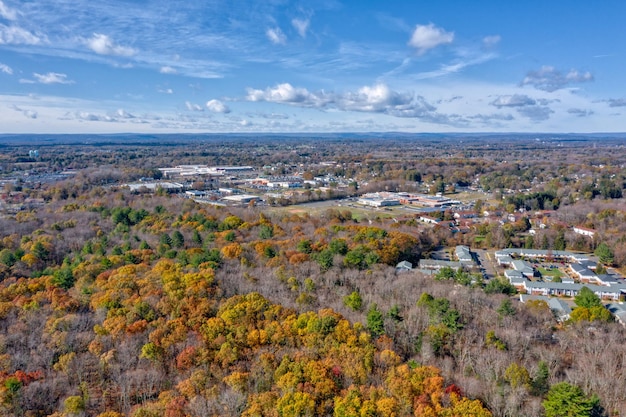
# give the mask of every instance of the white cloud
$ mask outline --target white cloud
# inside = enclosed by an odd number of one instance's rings
[[[515,94],[513,95],[506,95],[500,96],[490,103],[492,105],[499,108],[506,107],[520,107],[532,105],[536,104],[537,101],[526,95]]]
[[[169,94],[173,94],[173,89],[169,88],[165,88],[167,89],[162,89],[156,90],[160,93]]]
[[[134,119],[135,117],[134,115],[130,113],[123,109],[119,109],[115,112],[115,116],[116,116],[123,119]]]
[[[268,28],[266,32],[266,35],[271,42],[275,44],[285,44],[287,39],[285,35],[280,28],[276,27],[277,28]]]
[[[17,16],[17,12],[14,10],[5,5],[3,1],[1,0],[0,1],[0,16],[7,20],[12,20],[10,21],[16,20]]]
[[[38,36],[28,31],[16,26],[7,26],[0,23],[0,45],[5,44],[17,44],[36,45],[41,43],[42,39]]]
[[[436,108],[427,102],[423,97],[410,93],[400,93],[392,90],[386,85],[381,83],[370,86],[365,86],[353,91],[341,93],[311,92],[304,88],[296,88],[287,82],[265,90],[248,89],[247,101],[264,101],[306,107],[347,111],[378,113],[397,117],[420,118],[426,121],[438,123],[444,119],[444,115],[435,113]]]
[[[551,66],[543,66],[539,71],[529,71],[524,79],[521,83],[522,86],[526,85],[530,85],[540,90],[551,92],[567,87],[569,84],[586,82],[595,80],[593,76],[590,72],[580,72],[574,69],[565,74]]]
[[[349,110],[368,112],[383,112],[387,109],[410,104],[413,98],[411,94],[401,94],[390,90],[388,86],[384,84],[377,84],[373,86],[365,86],[360,88],[354,93],[349,92],[343,95],[340,99],[340,107]]]
[[[310,23],[310,19],[303,19],[294,18],[291,22],[293,26],[301,37],[306,37],[306,34]]]
[[[446,32],[444,29],[437,27],[432,23],[428,25],[416,25],[415,29],[408,43],[411,46],[417,49],[418,54],[423,54],[429,50],[441,45],[452,43],[454,39],[454,32]]]
[[[1,63],[0,64],[0,72],[10,75],[14,74],[12,68],[5,64]]]
[[[86,45],[92,50],[98,54],[105,55],[130,56],[134,55],[138,52],[133,48],[119,45],[115,44],[111,38],[106,35],[102,34],[94,33],[93,37],[86,40]]]
[[[252,101],[263,101],[287,104],[294,104],[306,107],[322,107],[327,104],[331,100],[325,96],[323,92],[319,94],[314,94],[310,92],[305,88],[297,88],[288,83],[282,83],[272,88],[268,88],[264,90],[253,89],[249,88],[248,91],[247,100]]]
[[[170,66],[164,66],[160,68],[160,73],[165,74],[176,74],[177,72],[178,71],[174,68]]]
[[[203,107],[197,104],[187,101],[185,102],[186,108],[190,111],[202,111],[204,110]]]
[[[501,40],[501,36],[499,35],[491,35],[483,38],[483,45],[487,48],[491,48],[496,46]]]
[[[75,82],[67,79],[67,74],[58,73],[50,72],[46,74],[42,74],[34,73],[33,75],[37,82],[44,84],[72,84]]]
[[[213,99],[209,100],[206,104],[207,109],[212,112],[217,113],[230,113],[230,111],[229,107],[219,100]]]

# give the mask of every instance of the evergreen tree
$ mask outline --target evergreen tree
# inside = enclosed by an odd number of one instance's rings
[[[200,234],[197,230],[194,230],[192,237],[192,242],[198,245],[202,245],[203,241],[203,240]]]
[[[554,249],[557,250],[565,250],[566,248],[566,243],[564,233],[561,229],[557,235],[554,241]]]
[[[172,243],[172,239],[167,233],[163,233],[160,237],[160,238],[159,242],[162,244],[168,246],[166,247],[171,247],[173,242]]]
[[[326,271],[332,267],[333,265],[333,254],[331,250],[327,249],[325,249],[317,255],[316,259],[322,270],[322,271]]]
[[[586,397],[584,393],[580,387],[564,382],[553,385],[542,404],[545,410],[546,417],[591,417],[603,415],[603,411],[599,404],[599,400],[596,396]]]
[[[548,392],[549,388],[549,369],[547,363],[543,361],[539,361],[537,373],[531,382],[531,391],[533,395],[538,396],[543,396]]]
[[[595,255],[598,256],[600,262],[608,265],[612,265],[614,260],[614,255],[612,249],[604,242],[599,245],[594,252]]]
[[[378,308],[377,304],[374,303],[368,311],[367,316],[367,326],[368,330],[372,333],[372,335],[376,337],[384,334],[384,321],[382,312]]]
[[[184,237],[180,231],[177,230],[172,233],[172,246],[178,248],[182,248],[184,245]]]
[[[506,298],[501,303],[497,310],[497,311],[500,316],[500,317],[511,316],[515,315],[516,311],[512,304],[510,299]]]
[[[603,307],[600,298],[591,290],[587,287],[583,286],[579,292],[574,298],[575,303],[579,307],[589,308],[596,307]]]

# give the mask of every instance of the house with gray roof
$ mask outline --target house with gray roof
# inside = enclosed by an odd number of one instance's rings
[[[460,262],[451,261],[428,259],[420,259],[419,262],[419,269],[439,270],[445,267],[449,267],[456,270],[461,269],[464,265]]]
[[[607,274],[601,274],[596,276],[596,282],[598,285],[609,286],[615,285],[624,284],[624,281],[622,277],[617,275]]]
[[[468,246],[460,245],[455,247],[455,254],[459,262],[472,264],[474,263],[474,259]]]
[[[512,264],[513,260],[513,258],[509,255],[504,255],[497,257],[497,261],[498,265],[503,266],[508,266]]]
[[[526,262],[522,260],[513,260],[511,264],[514,270],[515,270],[519,272],[524,276],[528,278],[533,278],[534,276],[534,269],[531,265]]]
[[[598,276],[592,271],[588,269],[584,266],[578,263],[571,263],[569,266],[572,271],[575,275],[577,277],[583,282],[595,282]]]
[[[407,261],[400,261],[396,266],[396,271],[400,272],[403,271],[409,271],[413,269],[413,266],[411,262]]]
[[[519,248],[506,248],[496,251],[495,254],[496,258],[507,255],[529,258],[533,259],[538,258],[547,258],[568,259],[577,262],[588,259],[587,255],[579,254],[575,254],[569,251],[549,250]]]
[[[608,309],[618,322],[624,326],[626,326],[626,306],[622,303],[610,303],[605,306]]]
[[[554,298],[549,298],[548,305],[551,310],[556,317],[558,321],[565,321],[569,319],[571,314],[572,310],[569,304],[562,299]]]
[[[588,284],[566,283],[545,282],[527,281],[524,282],[524,290],[529,294],[551,296],[575,297],[583,286],[587,287],[595,293],[599,298],[611,300],[622,300],[626,295],[626,285],[620,284],[611,287]]]

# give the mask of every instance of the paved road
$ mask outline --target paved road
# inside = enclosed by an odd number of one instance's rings
[[[477,256],[478,263],[480,268],[484,270],[485,277],[488,279],[491,279],[497,276],[497,272],[495,258],[493,252],[489,252],[485,250],[481,249],[474,249],[473,252],[475,252]]]

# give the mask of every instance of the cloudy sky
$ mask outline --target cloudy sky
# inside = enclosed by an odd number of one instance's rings
[[[179,0],[0,0],[0,133],[225,132],[341,132],[346,131],[471,132],[626,132],[626,2],[619,0],[490,1],[412,0],[379,2],[326,0],[307,1]]]

